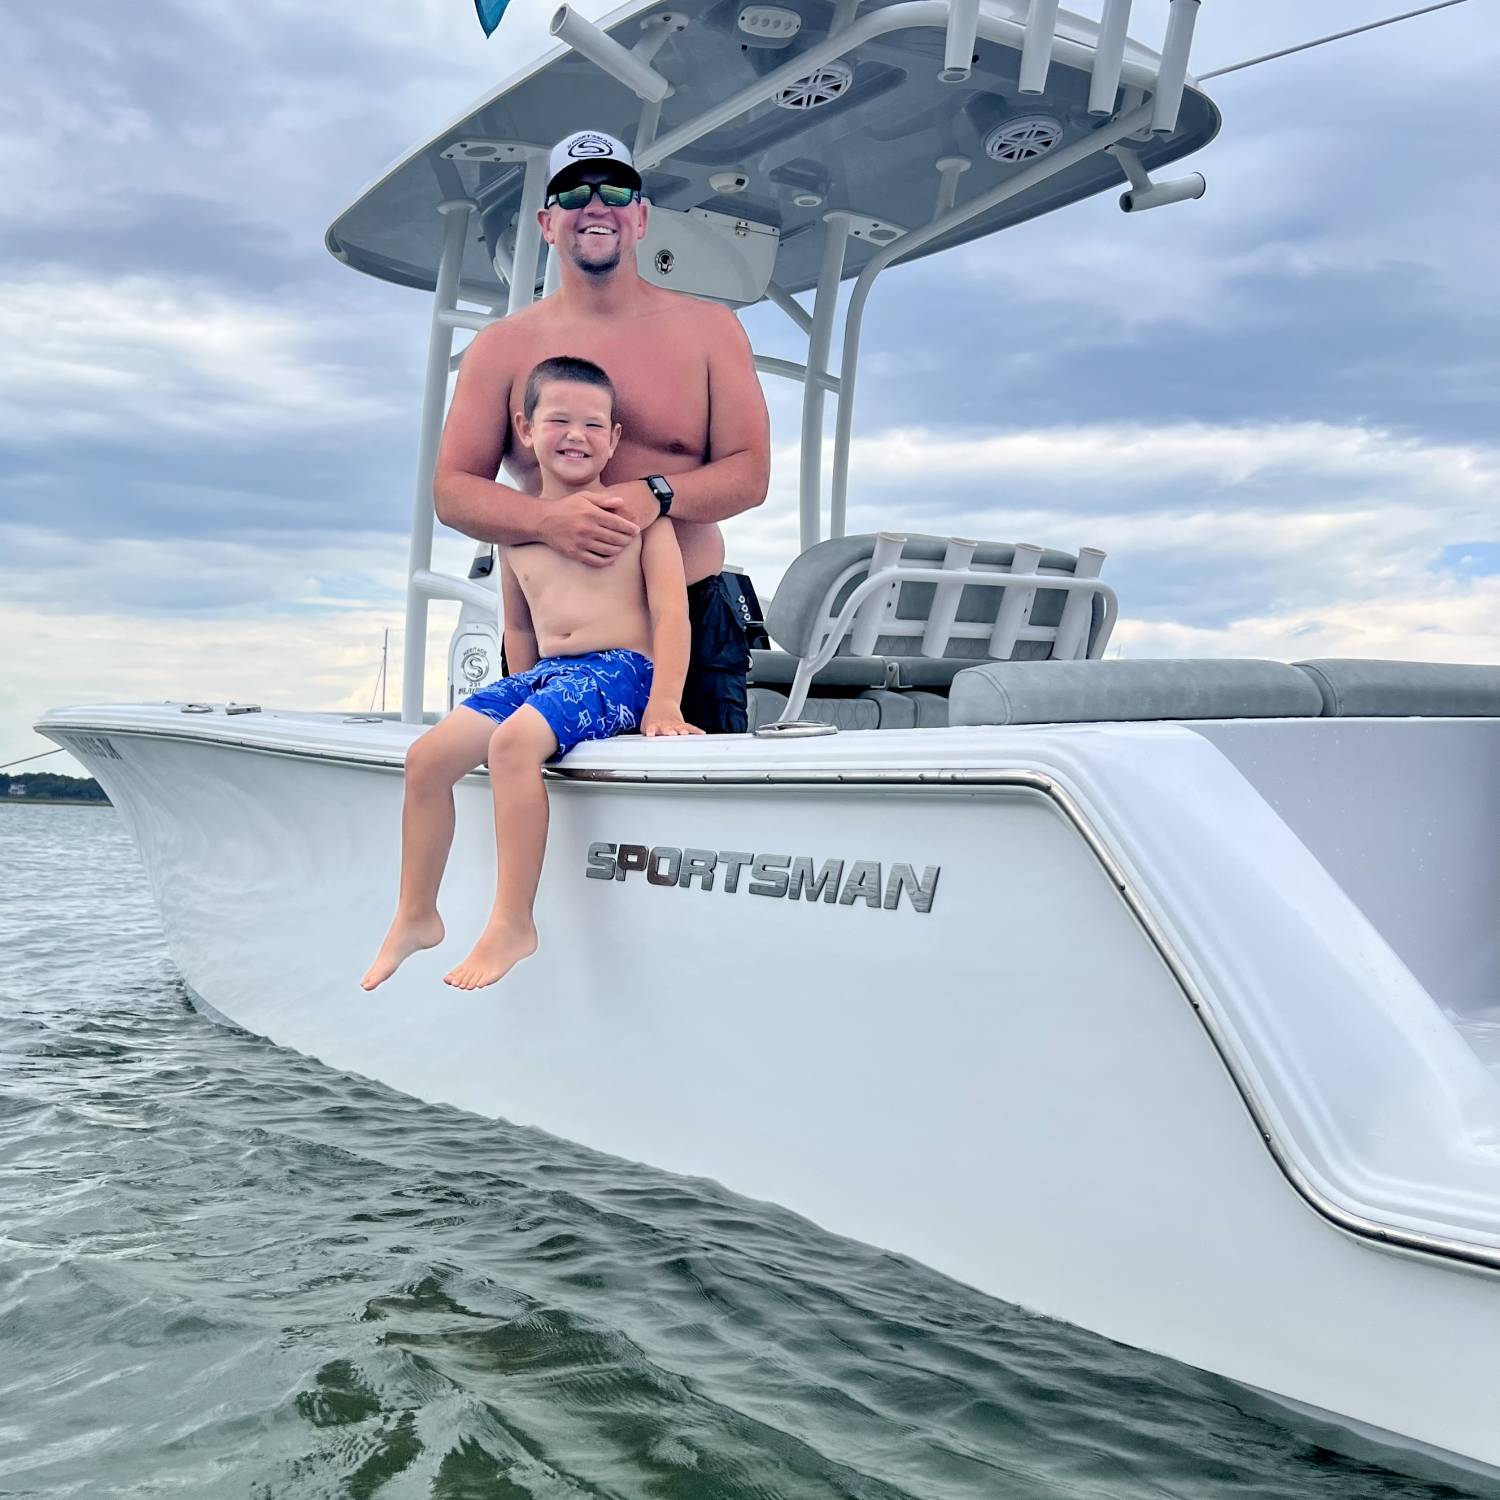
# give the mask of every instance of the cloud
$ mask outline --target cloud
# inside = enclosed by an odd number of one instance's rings
[[[47,708],[82,704],[192,700],[256,702],[268,707],[364,712],[371,707],[386,630],[389,634],[388,706],[399,709],[404,631],[404,548],[393,538],[335,537],[316,544],[129,543],[94,549],[77,545],[64,557],[55,538],[0,529],[0,552],[8,561],[0,587],[0,639],[9,646],[7,670],[0,678],[0,761],[47,750],[29,726]],[[426,700],[429,709],[444,707],[448,642],[458,613],[453,606],[434,604],[428,634]],[[473,544],[439,529],[434,566],[464,575]],[[32,767],[85,774],[69,756]]]
[[[1415,587],[1397,587],[1353,601],[1245,615],[1217,627],[1195,626],[1172,620],[1120,620],[1108,653],[1144,657],[1193,658],[1226,656],[1297,660],[1330,657],[1500,663],[1500,579],[1487,578],[1470,585],[1451,580]]]
[[[1044,482],[1069,486],[1085,509],[1111,508],[1106,492],[1113,487],[1129,491],[1152,485],[1169,487],[1189,482],[1219,490],[1295,477],[1301,484],[1421,484],[1451,496],[1454,503],[1491,501],[1500,496],[1500,449],[1477,445],[1434,444],[1382,430],[1315,422],[1225,426],[1191,421],[1162,427],[1114,424],[977,435],[923,428],[897,429],[857,440],[850,462],[877,487],[901,483],[892,477],[919,471],[937,481],[993,482],[992,476],[1004,476],[1006,483]]]
[[[148,433],[158,442],[211,435],[218,442],[297,435],[310,429],[378,422],[392,413],[388,391],[376,390],[352,361],[328,359],[322,350],[338,344],[333,313],[287,303],[227,297],[210,283],[173,284],[141,275],[80,281],[55,265],[0,279],[0,344],[9,350],[0,370],[0,439],[21,448],[105,436],[124,443]]]
[[[68,538],[206,536],[346,527],[356,531],[405,527],[415,477],[422,324],[391,313],[365,314],[354,298],[320,300],[292,290],[268,296],[231,295],[204,278],[174,282],[138,275],[86,278],[50,264],[0,279],[0,486],[0,517],[14,523],[49,528]]]

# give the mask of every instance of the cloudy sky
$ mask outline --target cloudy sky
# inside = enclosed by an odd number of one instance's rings
[[[1126,218],[1109,196],[883,278],[867,321],[849,523],[1106,548],[1123,615],[1115,640],[1127,655],[1395,656],[1500,662],[1500,305],[1494,289],[1500,36],[1489,0],[1470,3],[1209,84],[1226,118],[1221,137],[1192,162],[1210,182],[1204,200]],[[426,298],[350,273],[321,247],[326,223],[393,158],[452,118],[539,45],[546,5],[523,0],[487,42],[466,0],[79,1],[9,13],[0,117],[0,762],[47,748],[28,728],[37,712],[60,703],[198,698],[346,709],[368,707],[387,625],[396,664],[427,313]],[[1202,71],[1404,8],[1395,0],[1204,0],[1193,66]],[[778,458],[768,505],[729,527],[730,555],[768,589],[794,551],[797,388],[768,377]],[[782,313],[762,308],[744,319],[766,352],[793,354]],[[1155,46],[1166,0],[1137,0],[1133,33]],[[470,544],[440,534],[437,566],[463,570]]]

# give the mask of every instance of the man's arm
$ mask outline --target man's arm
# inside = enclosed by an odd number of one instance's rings
[[[434,474],[434,507],[439,521],[481,542],[508,544],[536,541],[573,560],[596,566],[608,565],[638,531],[638,523],[601,508],[580,496],[547,504],[496,479],[509,442],[513,390],[506,347],[509,334],[503,322],[482,330],[466,350],[443,432]]]
[[[642,731],[646,736],[696,734],[704,732],[684,722],[681,711],[681,697],[689,658],[690,634],[682,556],[671,521],[650,527],[643,536],[641,559],[652,626],[653,675],[651,693],[643,716]]]
[[[668,476],[674,490],[671,514],[674,519],[702,523],[723,521],[761,504],[767,495],[770,470],[769,418],[750,343],[736,315],[728,309],[706,304],[699,310],[705,321],[709,405],[708,462],[700,468]],[[659,505],[642,480],[600,487],[622,498],[620,513],[646,528],[659,513]]]
[[[539,648],[529,605],[509,564],[502,555],[500,563],[500,582],[503,605],[504,639],[506,666],[513,673],[528,670],[540,660]]]

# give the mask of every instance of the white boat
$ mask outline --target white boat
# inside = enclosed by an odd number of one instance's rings
[[[1199,196],[1203,178],[1158,175],[1215,136],[1219,112],[1187,67],[1196,0],[1175,0],[1159,52],[1126,39],[1126,0],[1107,0],[1097,25],[1037,0],[910,0],[712,7],[691,2],[668,12],[634,3],[595,28],[564,8],[552,24],[563,43],[407,155],[334,221],[327,245],[353,268],[435,293],[412,543],[403,715],[398,719],[179,703],[54,709],[37,726],[97,775],[136,835],[176,963],[206,1009],[331,1065],[785,1204],[835,1231],[910,1255],[983,1291],[1220,1374],[1411,1464],[1500,1474],[1500,1012],[1495,1007],[1500,874],[1500,669],[1351,662],[1101,660],[1116,608],[1097,552],[888,533],[844,536],[854,382],[865,298],[878,271],[1119,187],[1133,212]],[[769,298],[808,335],[807,365],[760,364],[803,381],[802,547],[767,612],[777,651],[757,655],[752,736],[585,744],[551,773],[552,835],[536,913],[544,946],[497,990],[460,994],[439,982],[487,912],[494,870],[484,774],[459,784],[459,832],[442,900],[452,939],[370,995],[356,983],[388,920],[397,863],[403,753],[420,731],[428,602],[459,602],[448,701],[498,629],[485,548],[469,580],[432,572],[430,480],[456,332],[528,304],[548,284],[533,226],[549,143],[581,122],[631,139],[655,208],[641,269],[658,282],[743,306]],[[854,277],[837,378],[830,373],[838,284]],[[823,414],[837,398],[832,494],[821,495]]]

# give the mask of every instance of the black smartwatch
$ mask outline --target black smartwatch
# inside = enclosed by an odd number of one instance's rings
[[[666,478],[659,475],[645,476],[644,482],[659,504],[661,518],[669,514],[674,496],[674,490]]]

